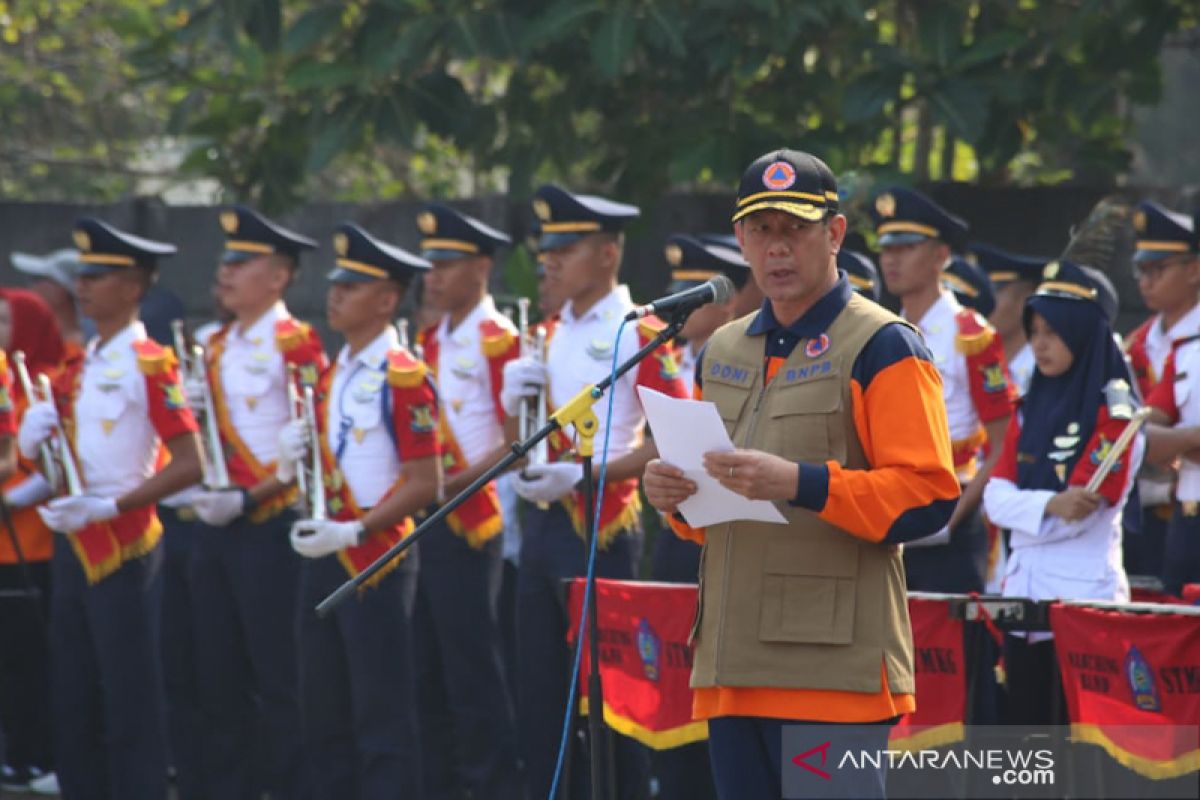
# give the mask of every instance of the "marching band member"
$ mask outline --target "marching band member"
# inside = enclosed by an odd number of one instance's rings
[[[1026,301],[1036,289],[1047,259],[1013,254],[992,246],[973,242],[969,247],[977,262],[990,279],[995,291],[995,309],[986,317],[1001,339],[1017,397],[1023,396],[1028,388],[1035,367],[1032,349],[1026,339],[1022,318]]]
[[[1028,391],[1009,424],[999,461],[985,490],[984,500],[989,518],[1010,532],[1011,549],[1003,584],[1003,595],[1041,600],[1061,598],[1126,601],[1130,592],[1121,557],[1121,515],[1142,457],[1143,440],[1140,434],[1094,493],[1085,488],[1131,418],[1136,402],[1131,387],[1131,375],[1110,328],[1118,306],[1109,284],[1094,271],[1065,260],[1047,264],[1042,282],[1026,305],[1023,321],[1037,364]],[[1050,675],[1056,668],[1053,644],[1048,635],[1010,635],[1006,637],[1007,721],[1012,724],[1051,724],[1063,721],[1049,718],[1053,702]]]
[[[302,794],[302,751],[295,628],[299,559],[288,545],[286,534],[295,518],[290,506],[296,494],[274,480],[278,432],[290,419],[288,395],[289,368],[294,367],[301,382],[312,384],[327,362],[312,327],[292,317],[281,300],[304,250],[314,249],[316,242],[286,229],[246,207],[221,211],[220,220],[227,241],[217,277],[219,303],[235,317],[211,337],[205,354],[206,370],[231,487],[205,487],[192,500],[201,525],[197,531],[189,574],[194,614],[197,684],[201,712],[202,771],[209,797],[255,798],[265,788],[277,799]],[[188,397],[196,406],[206,387],[188,384]]]
[[[583,477],[582,465],[571,451],[569,431],[559,431],[550,442],[551,463],[529,466],[513,481],[518,493],[530,503],[522,519],[523,536],[517,592],[518,728],[532,796],[546,796],[551,786],[568,688],[570,661],[565,638],[567,623],[559,598],[562,579],[584,575],[587,551],[584,537],[589,525],[577,485]],[[545,385],[552,408],[561,407],[582,389],[610,374],[614,339],[624,315],[634,307],[626,287],[617,283],[624,241],[622,231],[626,223],[640,213],[637,207],[548,185],[537,190],[533,204],[543,232],[539,242],[550,288],[565,301],[549,344],[546,363],[533,358],[518,358],[505,366],[501,401],[514,434],[520,404]],[[652,442],[643,439],[644,420],[635,386],[645,385],[676,397],[686,394],[671,347],[664,346],[614,385],[613,419],[606,419],[607,399],[594,406],[600,423],[594,438],[597,470],[608,425],[613,424],[604,497],[601,505],[596,575],[627,580],[636,574],[639,524],[638,476],[655,451]],[[621,737],[618,752],[619,785],[631,792],[644,781],[644,759],[637,747]],[[663,323],[647,317],[621,341],[618,363],[652,339]]]
[[[487,485],[450,514],[438,530],[422,540],[415,634],[423,734],[423,774],[427,798],[458,797],[464,793],[499,800],[524,796],[518,766],[514,712],[504,673],[498,609],[502,563],[502,508],[495,484]],[[436,379],[446,497],[454,497],[508,452],[500,397],[504,365],[518,356],[519,340],[513,324],[496,307],[487,288],[497,249],[510,243],[510,238],[479,221],[442,204],[429,204],[417,216],[423,257],[433,265],[424,278],[424,300],[443,315],[438,323],[420,332],[423,354]]]
[[[35,463],[18,457],[10,439],[10,454],[15,460],[11,476],[3,482],[3,500],[11,529],[0,532],[0,590],[17,591],[36,589],[41,595],[26,602],[0,602],[0,671],[0,725],[5,735],[3,788],[21,792],[33,781],[48,781],[53,760],[49,713],[47,631],[44,627],[49,608],[51,559],[53,552],[53,535],[36,511],[36,506],[52,495],[52,488]],[[64,348],[54,313],[39,296],[26,290],[0,288],[0,362],[7,353],[22,352],[30,375],[54,374],[62,364]],[[0,364],[0,432],[12,425],[11,434],[31,402],[20,383],[13,378],[13,366]],[[0,451],[5,446],[0,434]]]
[[[906,545],[904,558],[909,590],[964,592],[983,590],[987,558],[987,534],[978,511],[984,484],[998,456],[1013,402],[1000,338],[977,312],[964,308],[942,284],[942,271],[966,236],[966,223],[918,192],[896,187],[877,196],[873,210],[882,249],[880,265],[888,290],[902,300],[903,316],[918,326],[934,356],[934,362],[941,374],[956,471],[964,490],[947,527],[936,535]],[[980,453],[990,442],[990,451],[981,464]]]
[[[326,307],[327,321],[347,342],[316,385],[315,420],[321,470],[308,472],[309,514],[323,501],[329,517],[298,520],[291,528],[290,544],[304,559],[301,570],[299,611],[300,681],[306,743],[307,787],[313,798],[391,798],[408,791],[423,798],[411,629],[419,563],[415,550],[391,562],[325,619],[317,616],[314,606],[348,579],[354,577],[415,528],[411,517],[437,497],[440,481],[436,395],[424,364],[403,347],[391,322],[413,277],[430,269],[427,261],[380,241],[355,224],[343,223],[334,235],[337,268],[330,273]],[[304,420],[293,421],[281,431],[276,479],[285,485],[294,481],[311,431]]]
[[[56,767],[63,794],[69,797],[163,798],[167,797],[160,652],[158,648],[162,550],[155,501],[200,479],[200,461],[194,419],[180,388],[172,353],[147,338],[138,317],[138,303],[153,280],[157,258],[175,253],[176,247],[126,234],[96,219],[80,219],[74,233],[82,264],[76,287],[83,312],[95,322],[97,331],[82,360],[69,365],[55,383],[55,402],[32,403],[22,421],[19,440],[23,456],[36,459],[39,447],[53,435],[66,444],[67,462],[75,455],[84,493],[54,499],[38,509],[49,528],[66,534],[53,556],[50,624],[51,684]],[[158,470],[164,444],[171,458]]]
[[[1175,344],[1200,334],[1200,261],[1197,256],[1196,233],[1191,219],[1148,201],[1140,204],[1134,212],[1135,243],[1134,270],[1142,300],[1154,314],[1129,335],[1126,348],[1143,399],[1153,396],[1164,375],[1168,358]],[[1138,493],[1143,509],[1141,530],[1125,538],[1126,568],[1132,573],[1143,575],[1162,575],[1165,565],[1164,550],[1173,509],[1172,492],[1177,475],[1170,463],[1147,465],[1138,481]],[[1161,397],[1164,407],[1170,408],[1165,388]]]

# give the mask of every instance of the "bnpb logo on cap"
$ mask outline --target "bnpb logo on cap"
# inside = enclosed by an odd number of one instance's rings
[[[762,179],[764,186],[768,189],[776,191],[788,189],[796,182],[796,169],[789,163],[785,161],[777,161],[770,164],[764,169]]]

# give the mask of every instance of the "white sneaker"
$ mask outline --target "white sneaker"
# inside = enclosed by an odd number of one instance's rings
[[[58,796],[61,794],[57,777],[54,772],[49,772],[29,782],[29,791],[34,794],[48,796]]]

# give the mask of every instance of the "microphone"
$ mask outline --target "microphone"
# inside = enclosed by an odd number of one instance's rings
[[[736,290],[733,283],[726,275],[718,275],[703,284],[666,296],[646,305],[636,307],[626,315],[625,320],[632,321],[653,314],[682,311],[689,313],[699,307],[709,303],[724,303],[731,299]]]

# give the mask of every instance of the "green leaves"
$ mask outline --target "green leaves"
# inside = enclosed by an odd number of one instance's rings
[[[637,21],[629,11],[622,7],[607,13],[591,35],[591,50],[592,62],[601,78],[615,79],[621,72],[634,46],[637,32]]]

